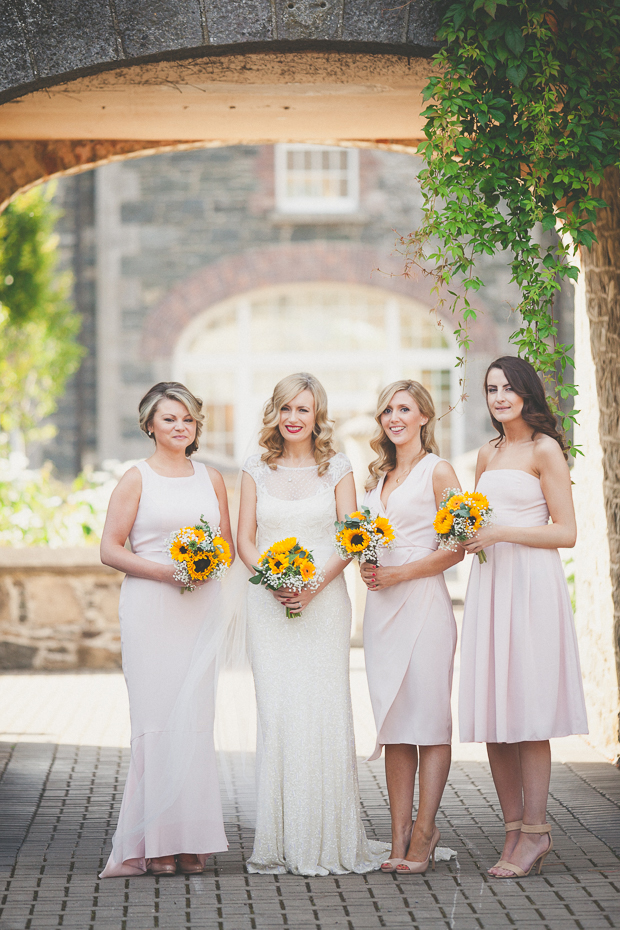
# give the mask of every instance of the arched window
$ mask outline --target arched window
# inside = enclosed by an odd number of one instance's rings
[[[459,398],[458,377],[454,369],[455,349],[451,338],[425,306],[415,300],[395,295],[380,288],[337,283],[285,284],[249,292],[206,309],[180,335],[174,357],[174,376],[205,400],[207,423],[204,448],[239,462],[258,424],[262,406],[280,377],[298,371],[310,371],[322,381],[329,395],[330,413],[344,434],[349,423],[373,415],[378,391],[388,382],[405,377],[417,379],[431,391],[440,417]],[[450,458],[462,451],[461,418],[451,413],[438,422],[436,434],[442,455]],[[372,427],[366,419],[366,433]]]

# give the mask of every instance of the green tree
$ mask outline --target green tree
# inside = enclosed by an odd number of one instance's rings
[[[15,199],[0,217],[0,431],[6,434],[19,430],[27,443],[54,435],[52,426],[42,426],[40,422],[53,413],[69,377],[76,371],[84,351],[77,341],[81,321],[69,301],[71,278],[69,273],[58,273],[58,237],[53,231],[60,212],[52,203],[53,185],[37,187]]]
[[[620,674],[620,394],[620,0],[455,0],[444,13],[438,36],[444,43],[434,61],[436,71],[426,87],[426,141],[419,147],[427,165],[420,175],[424,200],[423,224],[407,242],[409,263],[433,276],[437,295],[457,313],[456,333],[465,353],[469,344],[468,323],[477,315],[468,297],[483,285],[474,267],[477,254],[508,250],[513,278],[521,290],[512,339],[520,355],[527,357],[544,376],[552,401],[575,394],[575,386],[562,382],[571,347],[558,344],[552,302],[563,277],[579,277],[571,257],[579,250],[583,270],[600,412],[599,431],[603,453],[604,488],[615,617],[616,665]],[[558,227],[562,236],[554,242],[539,235]]]

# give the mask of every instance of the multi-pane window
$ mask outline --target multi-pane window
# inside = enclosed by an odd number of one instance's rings
[[[286,213],[329,213],[340,214],[357,210],[359,197],[359,162],[357,149],[300,144],[277,144],[275,148],[276,190],[276,203],[278,211]]]
[[[449,411],[459,396],[454,348],[428,308],[415,301],[386,292],[379,288],[335,283],[280,285],[246,293],[209,309],[193,321],[181,335],[175,351],[175,376],[205,401],[207,420],[200,447],[240,462],[260,425],[262,407],[279,378],[297,371],[310,371],[321,380],[329,396],[330,412],[340,435],[359,436],[360,447],[368,451],[378,393],[388,383],[404,377],[420,381],[432,394],[439,419],[436,436],[442,456],[453,457],[463,450],[462,418]]]

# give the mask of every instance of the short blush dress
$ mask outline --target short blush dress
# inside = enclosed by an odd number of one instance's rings
[[[377,744],[370,759],[378,759],[385,744],[439,745],[451,743],[452,723],[450,704],[456,636],[455,618],[444,577],[441,573],[434,576],[402,582],[378,591],[368,591],[364,619],[364,648],[370,695],[377,729]],[[364,502],[373,515],[387,516],[395,532],[396,547],[381,554],[380,563],[386,566],[400,566],[426,557],[439,547],[433,524],[437,509],[433,487],[433,473],[441,458],[429,452],[413,469],[402,484],[391,493],[385,508],[381,501],[382,478],[376,487],[366,494]]]
[[[568,587],[558,550],[500,542],[486,549],[487,562],[482,564],[474,557],[466,597],[462,630],[459,716],[461,741],[510,743],[543,740],[588,732],[587,719],[576,635]],[[493,522],[498,525],[522,527],[547,525],[549,518],[548,507],[538,478],[522,470],[500,469],[484,471],[476,489],[486,495],[493,509]]]
[[[145,873],[151,858],[181,853],[198,854],[203,862],[210,853],[227,850],[219,789],[213,734],[215,686],[215,662],[201,670],[187,696],[186,707],[180,706],[195,648],[209,639],[209,630],[219,620],[218,601],[220,582],[214,581],[187,594],[174,585],[127,575],[123,581],[119,606],[123,668],[128,689],[131,723],[131,759],[113,849],[101,878]],[[218,500],[205,465],[193,461],[194,476],[171,478],[158,475],[145,461],[137,464],[142,477],[142,490],[137,515],[130,536],[132,551],[148,561],[172,564],[166,549],[166,537],[183,526],[195,525],[203,514],[211,526],[219,526],[220,516]]]

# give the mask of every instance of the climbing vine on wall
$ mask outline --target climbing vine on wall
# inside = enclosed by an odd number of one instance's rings
[[[552,403],[576,394],[576,387],[563,379],[572,347],[558,343],[552,304],[564,278],[578,279],[578,268],[571,262],[578,247],[589,247],[595,239],[596,208],[606,204],[592,194],[592,187],[601,182],[605,167],[620,163],[620,82],[619,78],[620,0],[456,0],[445,12],[437,37],[445,44],[435,56],[436,73],[425,88],[426,140],[418,148],[426,163],[420,175],[424,200],[422,227],[405,239],[408,271],[416,267],[433,277],[437,300],[457,313],[455,334],[462,350],[459,362],[464,365],[470,342],[469,325],[477,316],[469,298],[484,285],[475,268],[476,256],[508,249],[513,280],[519,285],[521,298],[515,309],[518,321],[510,341],[543,374]],[[574,417],[575,411],[561,417],[565,429]],[[540,235],[561,226],[561,237]]]

